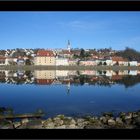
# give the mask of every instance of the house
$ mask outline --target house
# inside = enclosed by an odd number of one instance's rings
[[[112,65],[126,66],[128,66],[128,60],[122,57],[114,56],[112,58]]]
[[[95,66],[96,65],[96,61],[94,60],[89,60],[85,61],[80,61],[79,65],[90,66]]]
[[[76,59],[77,60],[73,59],[69,59],[68,61],[69,65],[77,65],[78,64],[78,60]]]
[[[5,62],[6,58],[4,56],[0,56],[0,65],[5,65]]]
[[[17,58],[17,65],[25,65],[25,60],[23,58],[19,58],[18,60]]]
[[[16,65],[17,63],[17,59],[19,58],[15,57],[6,57],[5,61],[5,65]]]
[[[72,58],[73,54],[72,55],[71,51],[67,50],[62,50],[62,51],[58,53],[58,57],[67,58]]]
[[[128,65],[131,66],[138,66],[138,62],[136,61],[130,61]]]
[[[34,59],[34,64],[37,65],[46,65],[51,66],[55,65],[55,53],[54,55],[53,51],[47,50],[39,50],[37,53],[36,57]]]
[[[68,66],[69,64],[68,59],[66,58],[56,58],[56,66]]]
[[[110,59],[98,59],[100,60],[96,60],[97,65],[104,65],[111,66],[112,64],[112,60]]]

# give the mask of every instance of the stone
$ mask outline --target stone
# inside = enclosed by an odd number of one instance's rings
[[[55,117],[62,119],[62,120],[66,117],[63,115],[58,115]]]
[[[13,122],[14,128],[16,128],[20,126],[21,126],[21,122]]]
[[[70,122],[70,124],[76,124],[76,122],[73,118]]]
[[[0,129],[14,129],[14,127],[11,121],[4,120],[0,120]]]
[[[140,116],[137,117],[133,119],[134,124],[139,125],[140,125]]]
[[[59,118],[55,118],[54,121],[55,126],[59,126],[63,125],[63,123],[64,121]]]
[[[55,127],[54,123],[52,122],[48,123],[47,124],[43,126],[43,128],[52,129]]]
[[[41,120],[32,120],[30,121],[26,124],[26,127],[29,129],[39,129],[43,128],[43,126]]]
[[[105,125],[107,122],[107,118],[103,116],[104,117],[100,117],[100,121],[104,123]]]
[[[78,120],[77,118],[77,123],[80,123],[86,121],[84,119],[80,118]]]
[[[76,127],[76,125],[74,124],[72,124],[67,127],[71,129],[77,128]]]
[[[134,118],[138,117],[138,115],[135,111],[134,113],[133,111],[132,116]]]
[[[66,125],[60,125],[62,126],[58,126],[53,129],[65,129],[66,127]]]
[[[29,122],[29,119],[27,118],[23,119],[22,118],[21,123],[24,124]]]
[[[116,119],[116,123],[120,125],[124,124],[123,123],[122,119],[118,117]]]
[[[116,124],[116,123],[113,119],[109,119],[108,121],[108,125],[112,126]]]

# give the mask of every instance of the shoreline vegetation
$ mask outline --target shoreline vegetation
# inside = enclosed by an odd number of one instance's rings
[[[140,66],[44,66],[40,65],[42,66],[37,65],[39,66],[31,65],[23,65],[25,66],[19,65],[21,66],[17,65],[1,65],[0,68],[0,70],[15,70],[19,69],[26,70],[57,70],[55,69],[60,70],[111,70],[115,71],[120,70],[140,70]]]
[[[11,116],[9,119],[5,117],[4,119],[5,114],[1,119],[0,117],[0,129],[139,129],[140,127],[140,110],[137,111],[133,112],[120,112],[116,117],[112,112],[108,112],[104,113],[100,116],[92,116],[78,117],[74,117],[66,116],[61,114],[54,117],[49,117],[51,118],[45,119],[41,118],[43,115],[42,111],[31,114],[10,115],[7,116]],[[19,119],[20,117],[20,120],[13,120],[17,117],[14,117],[14,116],[18,116]],[[12,120],[12,115],[13,117],[13,119]]]

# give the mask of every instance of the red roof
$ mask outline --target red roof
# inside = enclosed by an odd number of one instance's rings
[[[113,75],[111,78],[111,80],[121,80],[123,78],[122,75]]]
[[[40,50],[37,52],[37,56],[46,56],[51,57],[49,56],[54,56],[54,55],[53,51],[47,50]]]
[[[113,56],[112,59],[114,61],[127,61],[127,59],[122,58],[124,57]]]
[[[0,56],[0,59],[7,59],[3,56]]]
[[[49,85],[53,83],[54,80],[52,79],[37,79],[37,84],[45,85]]]

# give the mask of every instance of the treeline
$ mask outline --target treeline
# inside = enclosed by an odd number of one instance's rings
[[[129,60],[130,61],[140,61],[140,52],[139,52],[134,49],[127,47],[126,48],[124,51],[120,51],[115,54],[118,56],[120,56]]]

